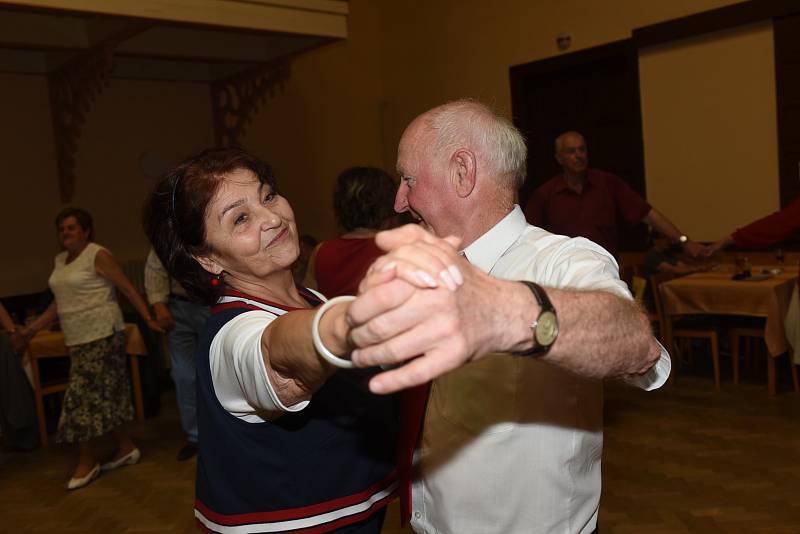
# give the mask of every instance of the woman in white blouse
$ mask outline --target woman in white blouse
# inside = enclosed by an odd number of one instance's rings
[[[164,266],[195,300],[214,306],[197,347],[197,412],[200,432],[194,515],[207,531],[227,532],[247,526],[249,532],[275,532],[294,531],[380,533],[385,507],[395,492],[395,426],[393,399],[370,394],[364,385],[368,375],[353,369],[337,373],[331,362],[343,363],[336,355],[348,354],[352,347],[348,337],[351,327],[345,317],[349,297],[339,297],[318,308],[325,297],[294,284],[291,268],[299,253],[297,226],[289,201],[278,193],[276,180],[269,165],[241,149],[207,149],[169,171],[158,183],[145,208],[145,230]]]
[[[58,317],[71,358],[69,383],[63,402],[56,438],[57,442],[79,443],[78,465],[66,487],[70,490],[85,486],[97,477],[101,471],[139,462],[140,452],[125,429],[124,423],[133,417],[125,350],[124,322],[114,289],[119,288],[154,331],[163,331],[151,318],[147,305],[108,250],[93,242],[93,225],[91,215],[80,208],[66,208],[57,215],[55,222],[62,251],[55,258],[54,269],[48,282],[56,298],[45,312],[22,332],[29,337]],[[101,466],[95,451],[97,438],[110,432],[118,445],[114,458]]]

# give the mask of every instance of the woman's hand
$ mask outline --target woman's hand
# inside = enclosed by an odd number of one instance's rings
[[[148,318],[146,321],[147,325],[149,329],[159,333],[165,334],[167,332],[157,321],[152,318]]]
[[[452,291],[456,290],[463,282],[463,277],[458,266],[459,260],[457,247],[460,243],[459,239],[451,236],[443,239],[437,238],[417,225],[407,225],[396,229],[378,233],[376,237],[376,243],[381,249],[391,251],[376,260],[369,269],[360,288],[361,292],[375,285],[388,282],[396,277],[420,288],[435,288],[442,285]]]

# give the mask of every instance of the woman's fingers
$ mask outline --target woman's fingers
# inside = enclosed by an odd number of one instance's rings
[[[418,242],[413,244],[400,246],[374,262],[368,271],[367,275],[388,271],[394,271],[395,275],[418,287],[425,288],[436,288],[441,284],[453,291],[463,283],[463,277],[457,265],[459,257],[451,252],[425,242]]]
[[[422,242],[437,246],[447,250],[452,250],[456,253],[462,240],[454,236],[449,236],[444,239],[437,237],[416,224],[409,224],[394,229],[380,232],[375,237],[376,244],[383,250],[390,251],[405,245]]]

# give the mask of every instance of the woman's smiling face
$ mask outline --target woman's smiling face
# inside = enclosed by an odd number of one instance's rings
[[[237,279],[257,284],[273,273],[289,268],[298,257],[299,251],[297,231],[293,212],[287,200],[274,192],[268,183],[261,184],[255,174],[248,169],[238,169],[225,175],[214,197],[208,205],[205,215],[205,241],[211,252],[196,258],[205,269],[215,275],[225,271],[229,276],[226,281],[235,287]]]

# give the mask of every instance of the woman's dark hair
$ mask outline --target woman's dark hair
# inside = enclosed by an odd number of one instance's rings
[[[359,228],[380,229],[387,220],[394,214],[393,205],[397,187],[392,177],[382,169],[371,167],[351,167],[342,172],[337,179],[333,197],[333,205],[337,223],[347,231]]]
[[[225,176],[240,169],[247,169],[253,172],[261,184],[267,184],[276,191],[276,181],[270,166],[251,154],[239,148],[214,148],[207,149],[177,165],[160,178],[145,204],[143,214],[144,230],[161,262],[172,277],[179,282],[193,299],[208,305],[216,303],[224,285],[222,281],[212,283],[213,275],[203,269],[192,255],[207,255],[211,250],[206,242],[205,218],[206,210]]]
[[[88,232],[88,237],[89,241],[93,241],[94,237],[93,219],[90,213],[82,208],[72,207],[66,207],[57,214],[55,220],[55,224],[57,231],[60,224],[66,219],[73,216],[84,232]]]

